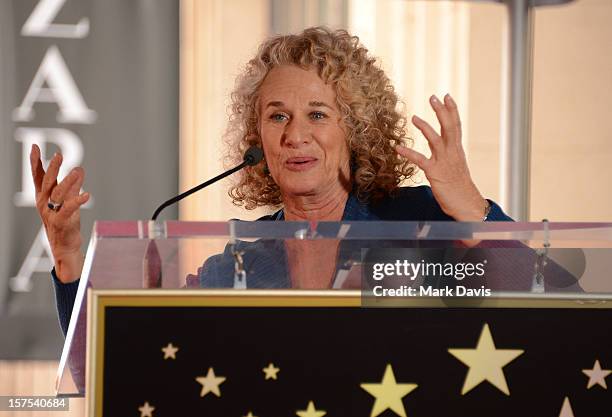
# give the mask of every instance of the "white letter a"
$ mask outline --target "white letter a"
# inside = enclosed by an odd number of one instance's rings
[[[58,103],[60,110],[56,119],[61,123],[73,123],[90,124],[94,122],[97,116],[95,112],[88,108],[71,75],[65,62],[62,57],[58,48],[54,45],[49,48],[20,106],[13,111],[13,120],[17,122],[27,122],[32,120],[34,116],[33,106],[35,102]],[[46,82],[50,88],[43,87]]]

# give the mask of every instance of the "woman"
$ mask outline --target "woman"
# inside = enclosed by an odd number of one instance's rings
[[[257,166],[244,170],[240,182],[229,192],[234,201],[250,209],[260,206],[283,206],[279,211],[260,220],[450,220],[465,221],[510,220],[494,202],[484,199],[471,179],[461,141],[461,125],[456,102],[448,94],[442,100],[432,95],[430,103],[440,123],[440,133],[420,118],[413,116],[412,121],[428,141],[432,154],[429,158],[409,148],[404,116],[397,111],[398,99],[388,78],[356,38],[342,30],[333,32],[316,26],[296,35],[275,37],[265,42],[239,78],[232,99],[232,114],[227,136],[230,159],[239,159],[249,145],[263,147],[265,160]],[[56,180],[62,158],[55,154],[45,174],[40,159],[40,150],[34,145],[31,154],[32,172],[36,190],[37,207],[44,224],[55,259],[54,275],[58,286],[76,282],[81,273],[84,257],[80,249],[82,240],[79,228],[79,208],[89,200],[89,194],[78,194],[84,180],[84,170],[76,167],[59,185]],[[331,286],[338,249],[337,242],[309,244],[287,243],[286,254],[292,286],[323,288]],[[416,166],[423,170],[432,187],[399,188],[399,183],[414,176]],[[320,262],[302,262],[311,258]]]
[[[440,133],[416,116],[411,120],[428,141],[433,156],[428,158],[409,148],[402,115],[396,109],[398,99],[388,78],[357,40],[344,31],[333,32],[322,28],[311,28],[298,35],[277,37],[265,42],[254,59],[249,62],[232,95],[232,113],[227,137],[231,159],[237,162],[248,147],[255,145],[264,148],[265,162],[242,171],[242,177],[229,193],[236,204],[244,204],[248,210],[258,206],[283,206],[277,212],[261,219],[269,221],[296,220],[447,220],[468,221],[510,220],[495,203],[483,198],[471,179],[462,146],[459,114],[454,100],[447,94],[442,101],[432,95],[430,102],[441,125]],[[85,175],[78,167],[57,185],[56,180],[62,155],[53,157],[46,174],[42,168],[39,149],[34,145],[31,157],[38,209],[43,220],[55,260],[54,279],[60,322],[66,335],[83,263],[79,225],[79,209],[90,197],[86,194],[78,195]],[[314,288],[340,287],[339,282],[348,279],[340,273],[352,259],[359,259],[363,248],[372,243],[352,240],[340,242],[329,239],[279,242],[262,240],[254,242],[239,242],[234,249],[243,251],[248,287],[273,288],[283,287]],[[512,259],[488,257],[489,266],[498,268],[491,275],[501,280],[488,288],[530,290],[535,254],[524,246]],[[207,259],[199,274],[199,284],[204,287],[234,287],[234,257],[228,245],[225,252]],[[84,324],[73,341],[69,362],[79,391],[84,389]],[[415,165],[423,170],[432,187],[402,187],[398,185],[415,174]],[[433,282],[423,281],[424,285],[440,285],[435,276]]]

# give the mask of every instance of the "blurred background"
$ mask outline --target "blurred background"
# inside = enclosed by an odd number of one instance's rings
[[[52,395],[63,338],[58,326],[49,271],[53,263],[35,207],[28,156],[32,143],[40,144],[45,161],[59,150],[64,154],[65,173],[74,166],[83,165],[87,174],[84,189],[94,196],[81,218],[86,245],[94,219],[147,219],[160,202],[222,171],[222,137],[227,120],[229,97],[235,78],[261,41],[272,34],[297,32],[313,24],[345,29],[357,36],[380,61],[404,102],[406,115],[416,114],[434,124],[437,120],[428,105],[429,95],[450,93],[458,101],[464,129],[464,144],[473,178],[483,194],[505,206],[501,184],[502,138],[506,131],[509,40],[507,5],[491,1],[349,0],[0,0],[0,189],[5,197],[0,203],[0,395]],[[609,121],[612,97],[612,0],[576,0],[570,3],[534,8],[530,178],[528,221],[610,221],[612,217],[612,126]],[[197,194],[162,215],[166,219],[199,220],[256,219],[267,210],[248,211],[233,206],[227,195],[227,184],[220,183]],[[427,145],[416,129],[410,130],[417,149],[427,153]],[[71,400],[72,412],[57,415],[83,415],[83,400]],[[427,183],[422,175],[416,182]]]

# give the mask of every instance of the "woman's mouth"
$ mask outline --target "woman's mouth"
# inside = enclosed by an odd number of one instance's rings
[[[285,165],[289,170],[294,171],[302,171],[307,170],[315,166],[319,159],[312,157],[294,157],[286,160]]]

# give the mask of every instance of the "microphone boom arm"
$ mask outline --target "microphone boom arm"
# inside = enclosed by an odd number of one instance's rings
[[[155,211],[151,219],[153,221],[155,221],[163,209],[202,189],[240,170],[246,166],[253,166],[259,163],[263,158],[264,154],[261,148],[252,145],[244,154],[243,162],[237,166],[205,182],[170,199],[161,204]]]
[[[182,193],[181,194],[170,199],[161,204],[155,211],[151,219],[151,220],[155,221],[163,209],[202,189],[203,188],[232,174],[248,165],[248,161],[245,161],[230,170],[223,173],[205,182]]]

